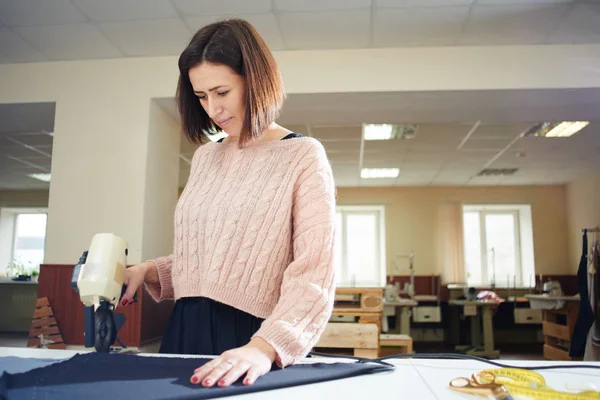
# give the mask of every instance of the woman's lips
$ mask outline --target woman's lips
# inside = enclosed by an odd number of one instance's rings
[[[217,124],[221,127],[223,127],[229,123],[229,122],[232,118],[231,116],[230,118],[220,121],[217,122]]]

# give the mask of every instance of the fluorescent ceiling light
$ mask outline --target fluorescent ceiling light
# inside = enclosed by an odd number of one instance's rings
[[[392,139],[394,131],[393,125],[389,124],[363,124],[363,134],[365,140],[387,140]]]
[[[51,174],[49,173],[34,173],[32,174],[28,174],[29,177],[42,181],[46,182],[50,182],[51,176]]]
[[[405,124],[407,125],[378,124],[363,124],[363,136],[365,140],[379,140],[402,139],[412,139],[415,137],[417,129],[417,125]]]
[[[572,122],[563,122],[559,124],[549,131],[545,136],[548,137],[567,137],[571,136],[585,127],[590,123],[586,121],[574,121]]]
[[[533,127],[527,132],[526,136],[560,137],[568,137],[573,135],[588,125],[589,121],[566,121],[564,122],[546,122],[538,124]]]
[[[374,169],[367,168],[363,168],[361,171],[361,178],[365,179],[386,178],[397,178],[399,174],[399,168],[372,168]]]

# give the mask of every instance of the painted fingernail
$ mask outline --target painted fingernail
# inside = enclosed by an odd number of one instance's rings
[[[250,380],[249,379],[245,379],[243,382],[243,384],[247,385],[250,384]]]
[[[134,302],[134,300],[132,299],[130,300],[129,300],[128,304],[133,304]]]
[[[207,379],[204,381],[204,385],[211,385],[212,383],[212,381],[208,379]]]
[[[222,386],[226,384],[226,381],[225,380],[221,380],[220,382],[219,380],[219,385]]]
[[[194,376],[191,378],[191,382],[194,384],[198,383],[198,379],[199,381],[198,377]]]
[[[125,299],[123,299],[121,303],[123,306],[127,305],[127,300]]]

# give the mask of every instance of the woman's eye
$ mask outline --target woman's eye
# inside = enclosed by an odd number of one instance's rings
[[[225,91],[223,92],[218,92],[218,95],[222,97],[226,95],[228,92],[229,91]]]
[[[205,100],[206,98],[206,96],[197,96],[199,100]]]

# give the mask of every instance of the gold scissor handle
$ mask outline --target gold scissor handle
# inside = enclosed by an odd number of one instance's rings
[[[472,385],[471,380],[465,377],[454,378],[450,383],[451,388],[459,388],[472,387]]]
[[[501,385],[496,382],[496,375],[492,372],[486,370],[479,372],[472,375],[472,380],[479,386],[497,387]]]
[[[454,378],[450,383],[450,387],[455,390],[461,392],[482,395],[488,395],[494,393],[501,385],[496,382],[496,375],[488,371],[482,371],[472,375],[471,379],[464,377]]]

